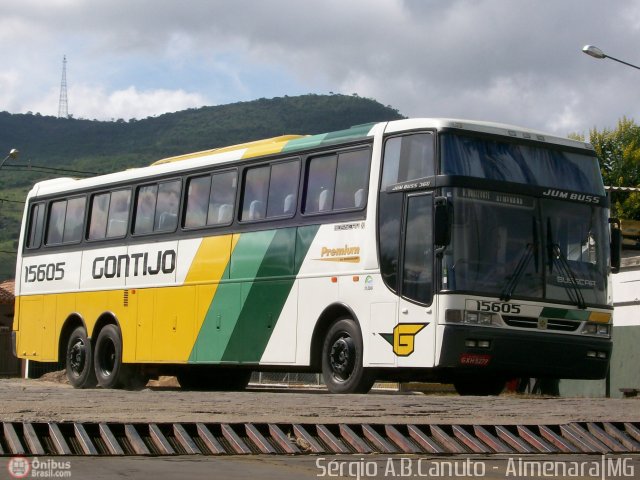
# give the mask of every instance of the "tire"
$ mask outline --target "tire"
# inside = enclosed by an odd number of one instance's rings
[[[252,371],[246,369],[218,368],[186,367],[177,372],[176,376],[181,388],[186,390],[207,391],[240,391],[245,389],[249,383]]]
[[[362,335],[356,322],[350,318],[343,318],[337,320],[329,329],[325,337],[322,350],[322,371],[325,384],[331,393],[367,393],[375,381],[374,373],[362,366],[363,352],[363,346]]]
[[[100,332],[96,341],[94,355],[94,366],[95,376],[100,387],[105,388],[126,388],[129,384],[131,369],[132,366],[122,364],[122,342],[120,330],[116,325],[111,324],[105,326]]]
[[[97,385],[97,381],[94,370],[93,363],[93,347],[83,326],[78,326],[71,334],[68,340],[65,353],[65,361],[66,375],[69,382],[74,388],[93,388]]]
[[[462,396],[498,396],[504,389],[506,385],[506,380],[494,377],[466,377],[464,378],[460,378],[454,381],[454,386],[458,394]]]

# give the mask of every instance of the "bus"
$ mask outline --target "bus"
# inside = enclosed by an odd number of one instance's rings
[[[366,393],[376,380],[451,382],[460,394],[498,395],[508,379],[516,377],[604,379],[611,354],[612,300],[609,277],[619,261],[619,236],[610,226],[606,196],[595,152],[589,144],[510,125],[451,119],[404,119],[311,136],[289,135],[160,160],[151,166],[84,179],[61,178],[40,182],[28,193],[20,235],[16,272],[16,310],[12,336],[17,357],[38,362],[64,362],[69,382],[76,388],[137,388],[156,375],[175,375],[183,388],[221,390],[246,388],[252,371],[317,372],[332,393]]]

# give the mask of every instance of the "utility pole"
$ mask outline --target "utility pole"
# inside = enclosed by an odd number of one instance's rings
[[[66,65],[67,61],[66,58],[66,54],[63,57],[63,63],[61,83],[60,92],[58,114],[58,118],[69,118],[68,107],[67,89],[66,70]]]

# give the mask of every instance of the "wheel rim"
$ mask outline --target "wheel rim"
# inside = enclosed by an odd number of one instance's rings
[[[356,353],[355,343],[351,337],[345,333],[344,333],[335,339],[331,347],[329,355],[329,361],[334,378],[340,381],[346,381],[351,375],[353,371],[355,363]]]
[[[72,374],[78,377],[82,374],[85,368],[87,355],[86,350],[86,345],[84,341],[80,338],[76,338],[68,353],[68,364]]]
[[[105,339],[100,348],[99,352],[100,352],[98,360],[99,364],[100,371],[103,377],[107,377],[111,375],[115,367],[116,361],[116,351],[115,344],[109,339]]]

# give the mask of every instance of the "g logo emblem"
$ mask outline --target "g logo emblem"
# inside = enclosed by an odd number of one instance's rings
[[[392,345],[394,353],[398,356],[409,356],[414,352],[415,346],[415,336],[429,324],[413,324],[403,323],[395,326],[392,334],[380,334],[384,339]]]

